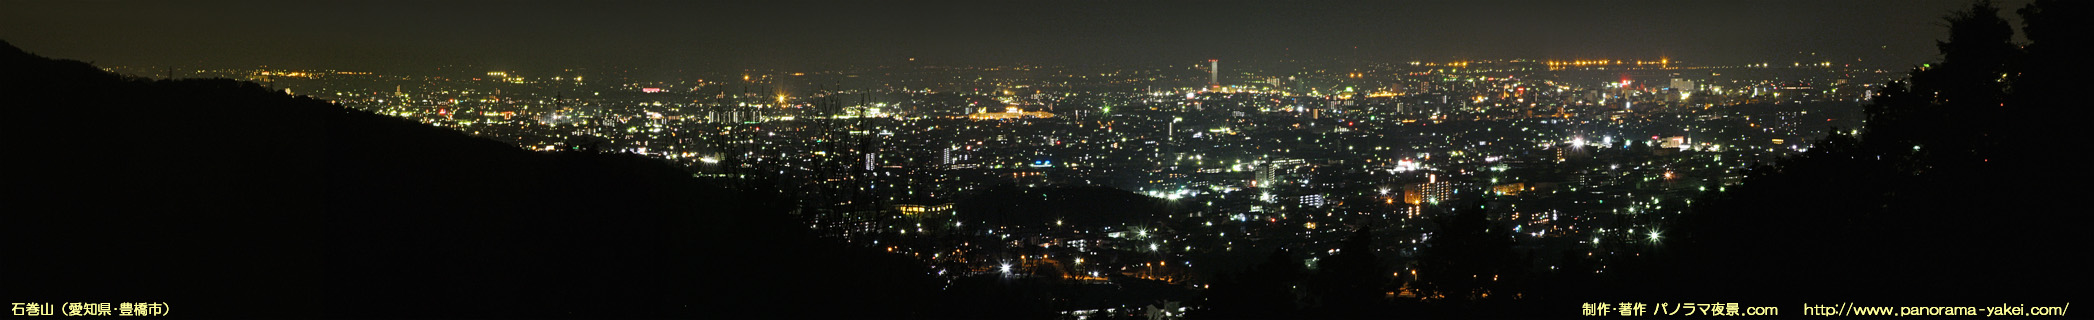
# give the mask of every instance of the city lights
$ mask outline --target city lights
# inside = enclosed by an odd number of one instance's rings
[[[112,261],[144,257],[173,266],[235,266],[241,277],[168,269],[146,275],[298,296],[307,284],[351,297],[394,297],[404,310],[337,309],[344,317],[465,317],[542,318],[904,318],[959,314],[975,318],[1168,319],[1191,317],[1358,318],[1655,315],[1631,298],[1681,293],[1698,313],[1781,309],[1825,283],[1871,283],[1834,292],[1886,301],[1938,299],[1939,292],[2069,292],[2071,231],[2072,195],[2075,132],[2094,112],[2073,107],[2077,57],[2047,31],[2088,23],[2082,7],[2048,1],[1968,4],[1784,3],[1566,6],[1519,0],[1509,4],[1277,4],[973,3],[963,6],[896,3],[502,7],[443,2],[372,8],[322,2],[193,10],[30,2],[0,12],[4,32],[5,95],[26,130],[23,208],[90,208],[11,219],[47,258],[7,260],[26,293],[72,294],[74,286],[133,292],[120,280],[140,267]],[[1677,275],[1721,275],[1702,292],[1679,292]],[[1982,262],[1911,258],[1940,252],[1992,252]],[[199,21],[250,21],[255,27],[193,32]],[[1985,281],[1900,282],[1963,272]],[[185,309],[207,317],[253,317],[236,309]],[[342,273],[301,282],[300,270]],[[811,304],[820,308],[768,307],[744,302]],[[170,229],[213,237],[163,237]]]

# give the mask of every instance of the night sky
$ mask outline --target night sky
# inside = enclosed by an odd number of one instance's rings
[[[1808,61],[1832,61],[1898,67],[1936,58],[1932,43],[1946,32],[1940,17],[1969,3],[1965,0],[1913,1],[1418,1],[1332,2],[981,1],[977,2],[798,1],[587,1],[0,1],[0,38],[42,55],[91,61],[105,65],[174,65],[186,67],[247,67],[259,65],[356,70],[408,71],[450,64],[522,69],[607,66],[680,69],[811,68],[915,62],[940,65],[1150,63],[1308,59],[1388,61],[1524,58],[1670,59],[1708,64]],[[2028,1],[2001,1],[2002,13],[2020,27],[2012,11]]]

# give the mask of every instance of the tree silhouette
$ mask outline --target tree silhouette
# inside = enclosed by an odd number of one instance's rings
[[[1454,209],[1452,215],[1438,220],[1439,229],[1431,235],[1418,260],[1419,281],[1414,287],[1419,288],[1425,296],[1459,302],[1491,298],[1504,298],[1513,293],[1503,282],[1504,278],[1527,270],[1519,266],[1510,228],[1498,225],[1489,219],[1486,199],[1477,199]]]
[[[1295,290],[1304,276],[1304,265],[1285,249],[1276,249],[1264,262],[1239,274],[1223,276],[1201,295],[1206,308],[1189,315],[1194,318],[1213,319],[1276,319],[1294,317],[1299,309],[1299,296]]]
[[[2081,205],[2065,183],[2079,165],[2058,154],[2060,144],[2084,141],[2085,131],[2065,122],[2084,122],[2084,117],[2057,120],[2086,110],[2065,102],[2070,95],[2055,82],[2065,71],[2084,70],[2084,64],[2054,56],[2086,41],[2060,38],[2056,30],[2083,27],[2089,17],[2085,2],[2040,1],[2020,10],[2034,42],[2025,48],[2012,44],[2012,30],[1990,2],[1979,1],[1946,17],[1949,39],[1938,43],[1942,62],[1914,69],[1908,81],[1888,83],[1864,110],[1869,118],[1859,138],[1835,131],[1807,152],[1749,172],[1740,185],[1707,194],[1678,223],[1675,278],[1723,277],[1732,281],[1659,286],[1683,292],[1724,292],[1804,298],[1838,298],[1869,295],[1882,299],[1960,301],[2008,296],[2036,299],[2069,288],[2059,283],[2086,283],[2084,259],[2051,259],[2089,243],[2055,222],[2070,219],[2055,207]],[[1977,252],[1989,253],[1984,257],[1957,256]],[[1818,286],[1831,281],[1846,284],[1836,287]]]
[[[1375,255],[1374,235],[1369,228],[1363,227],[1358,229],[1342,243],[1338,253],[1319,261],[1317,274],[1309,277],[1306,283],[1308,294],[1326,316],[1341,318],[1357,318],[1371,315],[1377,305],[1383,304],[1382,298],[1391,276]]]

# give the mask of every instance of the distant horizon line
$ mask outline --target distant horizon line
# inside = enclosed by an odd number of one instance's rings
[[[964,63],[944,64],[905,61],[898,64],[851,64],[796,67],[760,66],[742,67],[654,67],[631,65],[570,66],[564,67],[496,67],[499,63],[468,64],[464,63],[440,64],[422,67],[406,66],[371,68],[312,67],[295,64],[284,66],[269,64],[252,64],[237,66],[188,66],[146,63],[130,64],[109,64],[91,60],[51,57],[58,59],[82,61],[103,68],[151,68],[162,69],[170,67],[193,70],[228,69],[274,69],[311,71],[360,72],[389,69],[427,69],[472,68],[469,72],[504,71],[537,73],[555,69],[563,71],[596,70],[706,72],[743,72],[810,73],[892,68],[935,68],[986,69],[1020,67],[1029,68],[1137,68],[1171,67],[1201,68],[1206,66],[1208,59],[1187,60],[1180,63],[1152,62],[1131,63],[1125,62],[1058,63],[1017,62],[1001,63]],[[1827,60],[1806,61],[1797,59],[1767,59],[1751,62],[1709,63],[1660,57],[1655,59],[1546,59],[1524,58],[1479,59],[1409,60],[1396,61],[1335,58],[1307,59],[1246,59],[1234,60],[1237,67],[1248,66],[1253,69],[1267,67],[1271,64],[1314,64],[1321,66],[1350,64],[1354,66],[1443,67],[1451,63],[1484,64],[1511,63],[1533,63],[1545,65],[1554,62],[1589,61],[1609,61],[1615,63],[1599,67],[1635,66],[1637,62],[1653,63],[1662,60],[1669,64],[1697,67],[1723,67],[1767,64],[1771,67],[1787,67],[1794,63],[1809,66],[1821,63],[1840,65],[1866,64],[1862,68],[1883,68],[1880,62],[1855,61],[1847,62]],[[1916,66],[1930,62],[1920,61],[1907,64]],[[1465,65],[1454,68],[1470,68]],[[1217,59],[1225,62],[1231,59]]]

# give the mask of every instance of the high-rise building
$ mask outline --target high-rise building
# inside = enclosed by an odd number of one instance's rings
[[[1255,167],[1255,185],[1262,188],[1274,188],[1282,184],[1287,177],[1288,171],[1296,166],[1300,166],[1306,162],[1301,159],[1282,159],[1263,163]]]
[[[1220,87],[1218,79],[1218,59],[1210,59],[1210,69],[1209,67],[1210,75],[1210,81],[1209,86],[1213,88],[1219,89]]]
[[[1428,182],[1414,183],[1406,186],[1404,192],[1404,202],[1414,205],[1443,202],[1453,200],[1455,186],[1451,182],[1437,180],[1436,175],[1428,174]]]

